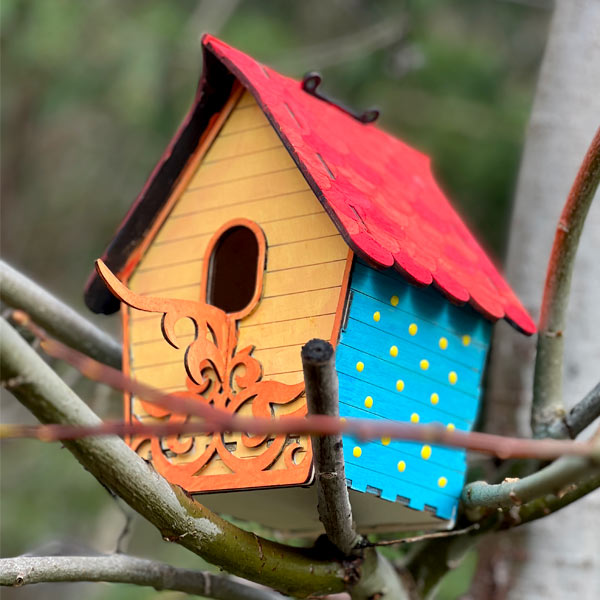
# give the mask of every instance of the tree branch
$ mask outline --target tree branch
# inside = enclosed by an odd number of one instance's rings
[[[31,329],[42,339],[42,348],[51,356],[65,360],[89,378],[128,392],[175,413],[197,416],[203,419],[202,423],[191,422],[176,424],[164,423],[149,425],[134,423],[106,423],[85,428],[58,426],[35,427],[3,426],[1,437],[37,437],[46,441],[61,439],[77,439],[85,436],[115,434],[143,434],[159,436],[208,431],[240,431],[257,434],[275,434],[282,433],[330,435],[344,433],[350,433],[362,439],[375,439],[383,437],[448,445],[496,455],[503,459],[521,457],[551,459],[564,455],[587,456],[594,452],[590,443],[559,440],[533,440],[512,438],[476,432],[451,431],[436,424],[422,425],[384,420],[366,419],[349,419],[342,422],[339,418],[326,415],[313,415],[303,418],[288,417],[281,419],[240,417],[184,397],[166,394],[125,376],[121,372],[101,364],[47,337],[45,333],[35,326]],[[27,324],[25,313],[20,313],[20,323]]]
[[[328,538],[344,555],[349,555],[362,538],[355,532],[346,481],[342,440],[341,433],[326,436],[312,435],[312,441],[314,468],[318,494],[318,512]],[[338,380],[335,368],[335,355],[332,345],[322,340],[315,339],[308,342],[301,350],[307,401],[309,413],[339,418],[338,389]]]
[[[188,496],[179,487],[170,485],[120,439],[111,436],[65,441],[65,445],[92,475],[126,501],[130,506],[158,528],[165,540],[176,542],[229,572],[296,596],[343,591],[345,571],[337,561],[320,559],[310,550],[290,547],[262,538],[238,528],[216,515]],[[5,377],[12,378],[15,382],[10,391],[42,422],[55,422],[80,426],[98,425],[101,421],[52,370],[5,320],[0,318],[0,336],[3,342],[0,351],[0,366]]]
[[[505,517],[504,527],[513,527],[522,525],[547,516],[561,509],[578,500],[584,496],[600,488],[600,475],[595,475],[581,482],[574,483],[563,490],[561,494],[557,495],[551,494],[536,499],[518,508],[515,516],[513,511]]]
[[[416,546],[409,555],[404,568],[412,577],[419,592],[425,597],[432,596],[444,575],[459,564],[467,551],[476,545],[484,535],[522,525],[556,512],[600,487],[600,429],[591,440],[597,447],[596,462],[590,465],[576,464],[581,458],[566,457],[557,461],[545,469],[521,480],[507,481],[499,486],[490,486],[482,482],[467,485],[463,491],[463,500],[458,522],[460,526],[464,526],[466,535],[438,540],[433,539]],[[477,498],[468,499],[469,490],[473,490],[484,500],[488,500],[486,507],[482,504],[473,507],[468,504]],[[522,502],[527,498],[534,498],[528,502]],[[575,478],[581,473],[582,479]]]
[[[596,133],[588,150],[570,192],[559,221],[548,266],[541,309],[534,379],[534,389],[531,419],[532,429],[535,437],[548,437],[550,429],[555,422],[563,419],[565,413],[562,396],[562,379],[564,344],[563,335],[573,270],[578,244],[588,211],[600,181],[600,127]]]
[[[116,341],[38,285],[11,267],[6,262],[0,260],[0,299],[11,307],[23,310],[37,323],[55,337],[68,345],[101,362],[116,368],[121,368],[121,346]]]
[[[374,598],[382,600],[408,600],[409,592],[388,560],[373,548],[356,548],[362,541],[354,527],[345,474],[342,439],[339,431],[324,436],[312,435],[313,453],[318,494],[318,512],[329,540],[346,556],[353,554],[360,558],[360,575],[349,581],[352,600],[370,600]],[[335,355],[332,345],[322,340],[315,339],[308,342],[302,349],[302,359],[309,412],[315,415],[323,415],[333,418],[339,424],[338,378],[335,368]]]
[[[160,562],[119,554],[106,556],[26,556],[0,559],[0,585],[18,587],[31,584],[50,582],[103,582],[122,583],[153,587],[157,590],[174,590],[218,600],[284,600],[283,596],[278,593],[239,582],[225,576],[206,572],[177,568]]]
[[[496,504],[491,504],[489,510],[468,511],[476,520],[477,528],[472,528],[473,523],[467,527],[466,535],[429,540],[421,544],[415,545],[404,566],[405,570],[411,574],[421,598],[429,598],[433,596],[442,578],[451,570],[458,566],[468,551],[479,543],[485,536],[498,531],[513,528],[550,515],[576,501],[600,487],[600,472],[580,481],[572,480],[556,493],[549,492],[540,496],[529,502],[519,505],[511,499],[511,505],[499,510]],[[466,525],[470,522],[465,514],[462,514],[459,521],[460,525]]]
[[[556,439],[567,438],[575,439],[580,433],[596,419],[600,416],[600,383],[598,383],[587,395],[574,406],[564,418],[553,421],[548,428],[548,436]]]
[[[542,469],[521,479],[507,480],[499,484],[491,484],[481,481],[470,483],[463,490],[461,500],[466,509],[475,507],[508,508],[521,505],[540,497],[549,494],[561,495],[565,490],[579,481],[585,481],[590,478],[600,475],[600,447],[595,458],[573,457],[564,457],[559,459]]]

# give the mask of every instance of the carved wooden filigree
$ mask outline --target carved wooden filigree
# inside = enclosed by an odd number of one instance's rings
[[[186,388],[174,393],[229,412],[264,418],[272,417],[279,406],[292,405],[304,392],[304,383],[291,385],[275,381],[262,381],[262,366],[252,355],[253,345],[237,351],[237,324],[236,319],[214,306],[199,302],[143,296],[134,293],[121,283],[102,261],[97,261],[98,272],[112,293],[129,306],[142,311],[162,314],[161,326],[164,339],[175,348],[180,348],[174,326],[182,319],[191,319],[195,328],[195,335],[185,353]],[[306,483],[312,475],[312,453],[309,439],[292,437],[282,434],[274,436],[241,434],[235,442],[227,441],[227,433],[207,432],[201,435],[190,437],[170,436],[162,438],[135,437],[128,442],[135,450],[150,445],[152,462],[157,470],[171,482],[179,485],[189,492],[206,492],[300,484]],[[140,400],[144,410],[150,417],[173,423],[186,422],[191,417],[175,413]],[[307,403],[299,401],[297,407],[278,418],[305,416]],[[218,473],[208,467],[215,461],[223,461]],[[137,420],[131,411],[130,419]]]

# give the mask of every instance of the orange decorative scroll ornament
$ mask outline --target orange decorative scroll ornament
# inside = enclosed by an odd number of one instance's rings
[[[185,352],[186,389],[174,393],[215,407],[228,412],[266,418],[276,415],[279,419],[302,416],[308,411],[302,397],[305,384],[290,385],[275,381],[262,381],[262,366],[252,355],[253,345],[237,351],[237,321],[217,307],[199,302],[142,296],[131,291],[99,260],[96,264],[97,271],[113,294],[132,308],[148,312],[163,313],[161,324],[163,337],[173,348],[179,348],[175,328],[177,322],[185,317],[195,324],[195,336]],[[149,447],[152,463],[165,478],[190,492],[205,492],[305,484],[312,475],[312,452],[309,438],[281,434],[273,436],[207,432],[193,437],[175,435],[162,438],[135,437],[128,443],[137,451]],[[143,410],[152,418],[167,422],[187,422],[190,416],[172,413],[142,401]],[[132,413],[131,420],[138,420]]]

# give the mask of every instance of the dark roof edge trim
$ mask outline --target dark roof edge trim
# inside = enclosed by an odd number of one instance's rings
[[[141,192],[129,210],[103,255],[102,259],[113,272],[119,272],[151,228],[162,208],[168,200],[180,176],[208,126],[212,117],[222,109],[230,95],[235,77],[203,43],[203,71],[192,106],[148,179]],[[102,314],[113,314],[119,310],[120,303],[110,292],[94,270],[89,277],[84,290],[84,302],[92,312]]]

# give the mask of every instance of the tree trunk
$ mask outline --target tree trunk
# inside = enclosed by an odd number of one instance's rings
[[[547,262],[560,212],[587,148],[600,122],[600,2],[596,0],[557,0],[527,135],[516,194],[506,271],[508,278],[534,317],[538,317]],[[492,576],[487,598],[506,596],[512,600],[537,598],[591,600],[600,592],[600,536],[598,532],[600,494],[592,494],[577,505],[516,532],[493,551],[494,557],[491,561],[496,577]],[[581,398],[597,383],[600,360],[600,243],[600,206],[596,197],[583,232],[574,273],[565,340],[564,376],[564,396],[567,408]],[[496,433],[530,435],[529,426],[535,340],[515,335],[506,325],[499,325],[492,359],[486,428]],[[497,592],[504,587],[506,594]]]

